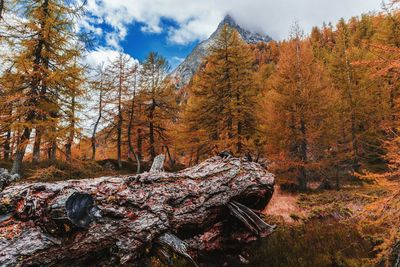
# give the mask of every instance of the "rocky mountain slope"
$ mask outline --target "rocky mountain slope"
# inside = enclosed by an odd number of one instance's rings
[[[243,28],[239,25],[236,22],[230,15],[227,15],[220,23],[217,29],[208,39],[203,41],[198,45],[195,48],[189,56],[173,71],[171,75],[174,79],[178,88],[182,88],[190,82],[193,76],[198,69],[204,59],[208,54],[209,49],[214,43],[217,37],[225,25],[227,25],[237,30],[244,41],[250,44],[255,44],[259,42],[270,42],[272,39],[268,36],[255,33]]]

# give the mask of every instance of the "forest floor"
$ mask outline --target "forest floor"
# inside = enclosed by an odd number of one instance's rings
[[[275,187],[275,191],[270,202],[263,213],[267,216],[280,217],[284,222],[288,223],[315,218],[321,218],[332,217],[338,220],[357,216],[364,210],[365,206],[389,194],[396,185],[392,182],[388,182],[382,185],[378,184],[368,184],[356,186],[354,185],[345,185],[339,190],[319,190],[313,189],[304,193],[295,193],[283,191],[278,184]]]
[[[343,185],[340,190],[319,190],[313,189],[303,193],[284,192],[277,183],[274,194],[268,206],[264,211],[265,220],[270,223],[275,223],[279,226],[276,232],[256,245],[250,246],[249,252],[252,258],[252,266],[369,266],[375,266],[377,256],[380,251],[380,245],[388,229],[378,225],[377,232],[369,231],[375,222],[365,219],[371,217],[371,207],[377,206],[379,202],[391,198],[399,183],[385,180],[380,183],[357,185],[350,183]]]
[[[292,223],[296,219],[292,218],[293,214],[304,214],[304,212],[299,206],[297,202],[300,195],[294,193],[282,192],[279,185],[276,185],[274,193],[271,200],[266,208],[262,213],[266,215],[277,216],[281,216],[286,223]]]

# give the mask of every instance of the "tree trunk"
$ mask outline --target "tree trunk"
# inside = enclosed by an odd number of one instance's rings
[[[137,131],[137,151],[138,149],[137,155],[139,159],[139,161],[141,161],[143,157],[142,155],[144,154],[142,152],[143,142],[142,129],[138,128]]]
[[[169,160],[168,161],[169,167],[172,168],[175,166],[176,162],[175,156],[174,159],[171,154],[168,146],[166,144],[165,147],[168,157]]]
[[[69,134],[66,146],[65,145],[66,151],[65,150],[66,156],[66,160],[67,162],[71,162],[72,158],[72,148],[74,140],[75,134],[75,123],[76,103],[76,99],[75,92],[72,92],[71,103],[71,108],[69,116],[70,116]]]
[[[154,126],[153,122],[150,122],[149,125],[149,134],[150,152],[151,160],[155,160],[154,159],[156,155],[155,148],[154,131]]]
[[[236,143],[237,154],[242,154],[242,150],[243,146],[242,141],[242,126],[241,122],[238,122],[237,125],[237,145]]]
[[[97,129],[102,118],[103,110],[103,96],[104,92],[103,83],[104,76],[103,78],[104,73],[103,71],[103,67],[101,67],[100,72],[100,84],[99,99],[98,112],[98,116],[93,129],[91,141],[92,149],[92,160],[95,160],[96,158],[96,139]]]
[[[138,155],[135,151],[133,147],[132,141],[131,138],[131,130],[129,126],[128,133],[128,147],[129,145],[130,154],[133,154],[135,158],[137,165],[137,171],[135,171],[139,174],[141,171],[141,164],[140,159]]]
[[[155,102],[153,98],[152,102],[149,115],[149,148],[151,159],[152,162],[154,160],[156,156],[155,147],[154,128],[154,121],[153,123],[154,116]]]
[[[36,128],[35,135],[35,140],[33,148],[32,162],[35,163],[39,163],[40,161],[40,152],[41,146],[42,134],[42,130],[38,128]]]
[[[24,130],[19,142],[18,141],[16,152],[15,152],[13,164],[11,172],[13,174],[20,174],[21,172],[23,159],[24,157],[27,144],[30,138],[31,130],[30,128],[26,127]]]
[[[20,130],[18,128],[12,135],[11,143],[10,154],[10,159],[14,159],[15,151],[18,144],[20,134]]]
[[[11,130],[8,130],[6,136],[6,137],[3,148],[4,148],[4,160],[8,161],[11,157],[10,156],[11,148],[10,144],[11,140]]]
[[[69,162],[71,162],[72,158],[72,147],[71,143],[68,142],[65,146],[66,161]]]
[[[117,154],[118,168],[122,170],[122,158],[121,160],[122,152],[122,127],[123,123],[122,106],[122,99],[123,75],[124,77],[122,63],[120,60],[119,71],[119,75],[118,94],[118,112],[117,133]]]
[[[92,136],[91,140],[92,154],[91,159],[94,161],[96,158],[96,137],[94,136]]]
[[[3,19],[3,15],[4,5],[4,0],[0,0],[0,20]]]
[[[107,177],[76,181],[67,181],[52,183],[41,183],[19,184],[6,188],[0,195],[0,266],[144,266],[143,260],[156,251],[165,253],[166,246],[189,259],[198,257],[210,252],[220,251],[224,248],[253,241],[259,236],[265,236],[271,233],[274,228],[263,221],[250,209],[263,209],[271,198],[273,192],[274,176],[263,168],[259,164],[236,158],[225,159],[214,157],[198,165],[178,173],[148,172],[136,176],[116,177]]]
[[[137,173],[139,174],[141,170],[141,164],[140,159],[137,153],[135,152],[132,141],[132,132],[134,117],[135,104],[136,90],[136,75],[135,77],[134,87],[133,96],[131,102],[130,117],[128,126],[128,130],[127,134],[129,150],[130,154],[133,154],[136,160],[137,166]]]
[[[352,167],[354,172],[358,172],[359,170],[360,165],[359,164],[359,159],[358,142],[356,132],[356,116],[354,111],[352,111],[351,120],[351,132],[352,142],[353,158]]]
[[[307,130],[306,125],[303,114],[301,114],[300,127],[302,138],[299,145],[300,158],[301,160],[302,166],[300,166],[300,171],[298,179],[299,181],[299,188],[304,191],[307,190],[307,182],[308,184],[307,177],[307,173],[306,169],[304,165],[307,164],[307,159],[308,161],[307,154],[308,147],[307,144]]]
[[[102,113],[101,109],[100,107],[99,116],[97,118],[96,123],[94,125],[91,141],[92,141],[92,160],[96,160],[96,141],[97,127],[99,127],[100,119],[101,121]],[[101,107],[101,104],[100,105]]]
[[[53,140],[51,144],[50,155],[48,156],[50,156],[49,160],[52,162],[55,162],[57,159],[56,155],[57,151],[57,147],[56,140]]]
[[[121,160],[122,154],[122,120],[120,119],[118,119],[117,136],[117,154],[118,168],[121,169],[122,169],[122,158]]]

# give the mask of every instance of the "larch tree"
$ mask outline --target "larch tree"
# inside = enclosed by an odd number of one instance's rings
[[[385,159],[387,160],[389,169],[386,174],[392,177],[398,176],[400,168],[400,160],[399,153],[400,141],[399,130],[400,126],[399,122],[400,114],[399,104],[400,88],[400,39],[399,35],[400,29],[400,24],[399,1],[392,1],[384,6],[386,16],[381,19],[377,33],[377,37],[369,48],[375,56],[367,62],[370,69],[370,74],[371,80],[378,80],[380,87],[386,89],[386,95],[388,111],[386,119],[383,124],[378,125],[386,132],[385,141],[381,147],[386,151]]]
[[[60,88],[67,88],[70,82],[70,73],[76,70],[71,64],[80,54],[80,50],[76,45],[78,38],[75,29],[75,19],[82,10],[69,3],[57,0],[37,0],[33,1],[15,0],[8,6],[7,11],[21,14],[22,18],[16,18],[15,23],[6,26],[7,30],[20,34],[21,38],[8,38],[8,42],[14,47],[18,47],[18,51],[14,57],[12,69],[1,77],[4,84],[13,79],[14,84],[12,88],[7,88],[7,97],[2,101],[2,105],[12,105],[13,111],[11,116],[13,121],[12,128],[14,132],[19,132],[12,170],[13,173],[20,173],[26,148],[30,141],[31,133],[35,130],[34,158],[38,159],[43,129],[56,129],[59,120],[58,113],[60,108],[59,97]]]
[[[335,35],[335,45],[332,51],[329,55],[329,61],[328,65],[334,86],[339,93],[341,99],[337,106],[342,119],[338,122],[341,128],[341,134],[340,143],[342,147],[342,157],[349,162],[351,172],[359,172],[363,161],[363,154],[365,154],[366,134],[369,129],[367,125],[368,121],[364,119],[365,114],[369,113],[368,108],[373,106],[367,106],[372,94],[372,85],[365,76],[366,72],[353,64],[364,59],[364,52],[352,43],[352,35],[348,24],[343,19],[338,23]]]
[[[255,70],[253,66],[254,60],[250,49],[241,39],[236,30],[230,28],[226,25],[222,30],[211,50],[210,56],[207,57],[204,64],[194,79],[191,89],[191,95],[184,115],[184,119],[188,136],[191,140],[193,152],[197,154],[196,159],[197,163],[199,154],[210,155],[215,149],[220,150],[224,149],[235,151],[238,155],[251,149],[251,140],[256,132],[257,118],[253,110],[257,107],[258,86],[255,80]]]
[[[62,98],[61,109],[65,115],[66,119],[66,125],[63,130],[66,136],[65,149],[65,156],[67,161],[71,163],[72,157],[72,149],[74,142],[75,138],[80,135],[80,128],[78,124],[79,123],[78,112],[82,110],[81,99],[84,94],[84,90],[85,78],[83,74],[84,69],[75,61],[71,66],[70,73],[69,82],[65,89],[65,93],[62,94],[67,96],[63,100]]]
[[[117,136],[117,156],[118,166],[121,170],[122,166],[122,160],[123,138],[123,126],[125,118],[124,119],[123,104],[127,97],[129,90],[132,85],[132,80],[136,71],[135,63],[130,57],[123,53],[119,53],[118,57],[110,63],[107,69],[107,76],[110,82],[112,102],[116,112],[114,127],[112,127],[116,130]]]
[[[251,148],[250,143],[257,130],[257,118],[254,114],[254,111],[257,107],[257,98],[259,91],[258,85],[255,81],[254,69],[253,66],[253,58],[251,52],[246,44],[241,40],[237,31],[232,31],[232,49],[233,53],[232,62],[231,62],[233,66],[232,71],[231,93],[229,101],[232,112],[232,120],[234,124],[233,128],[234,150],[239,155],[247,151]]]
[[[135,112],[137,103],[137,99],[136,97],[138,88],[139,78],[139,69],[138,65],[134,65],[131,71],[132,73],[131,94],[131,98],[128,102],[128,112],[129,117],[127,129],[127,135],[129,151],[129,158],[131,158],[133,154],[137,164],[137,173],[140,173],[141,169],[141,160],[138,153],[135,151],[133,141],[133,135],[135,116]]]
[[[265,94],[264,117],[265,130],[270,144],[275,144],[274,150],[278,158],[283,155],[280,162],[281,167],[293,171],[298,181],[299,189],[307,190],[308,177],[311,170],[318,168],[323,160],[323,156],[331,147],[329,139],[334,126],[331,119],[335,97],[331,90],[329,79],[322,65],[317,62],[314,58],[310,41],[304,40],[300,27],[294,26],[291,40],[284,42],[281,47],[280,59],[275,72],[268,82],[270,90]]]
[[[94,72],[94,76],[90,79],[89,84],[90,90],[94,95],[96,99],[95,109],[94,111],[96,114],[91,137],[91,147],[92,151],[91,158],[92,160],[96,160],[96,149],[98,144],[97,139],[97,133],[101,124],[105,117],[107,102],[106,100],[109,89],[109,86],[107,82],[106,73],[104,63],[95,67]]]
[[[171,83],[167,78],[167,75],[169,71],[169,66],[166,59],[156,53],[151,52],[142,64],[142,67],[140,73],[140,86],[142,103],[144,107],[145,116],[144,117],[144,122],[147,127],[147,137],[150,157],[150,161],[153,161],[156,156],[165,145],[167,145],[169,139],[167,126],[169,121],[175,120],[177,115],[177,106],[174,89]]]

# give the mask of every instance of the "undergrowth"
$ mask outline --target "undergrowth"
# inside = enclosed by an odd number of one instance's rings
[[[304,224],[286,225],[280,225],[277,231],[269,237],[258,242],[250,246],[249,250],[251,261],[251,266],[286,267],[296,266],[300,267],[346,266],[368,266],[370,259],[374,256],[371,254],[372,248],[372,244],[357,231],[357,227],[353,224],[340,222],[336,220],[322,221],[317,219],[313,219]]]

